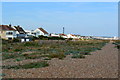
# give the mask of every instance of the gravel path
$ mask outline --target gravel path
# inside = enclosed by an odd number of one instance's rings
[[[75,59],[69,58],[72,56],[67,56],[64,60],[54,59],[53,59],[49,61],[48,61],[50,65],[50,66],[42,68],[32,69],[20,69],[16,70],[12,69],[4,69],[3,72],[4,73],[6,74],[5,78],[117,78],[118,76],[118,52],[117,48],[113,48],[116,46],[111,43],[109,43],[103,47],[102,50],[100,50],[90,53],[93,55],[87,55],[85,59]]]

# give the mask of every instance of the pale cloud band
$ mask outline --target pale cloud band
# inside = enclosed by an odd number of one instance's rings
[[[119,2],[119,0],[1,0],[1,2]]]

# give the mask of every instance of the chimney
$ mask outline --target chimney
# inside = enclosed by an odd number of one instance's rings
[[[13,25],[9,24],[9,28],[10,27]]]

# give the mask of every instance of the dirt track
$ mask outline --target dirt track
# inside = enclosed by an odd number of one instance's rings
[[[5,78],[117,78],[118,76],[118,52],[117,48],[114,48],[115,45],[111,44],[113,43],[109,43],[103,47],[102,50],[99,50],[95,52],[90,53],[93,55],[87,55],[85,59],[75,59],[69,58],[72,56],[67,56],[64,60],[54,59],[53,59],[49,61],[48,61],[50,65],[50,66],[44,68],[28,69],[25,70],[23,69],[16,70],[12,69],[8,69],[10,70],[6,69],[6,71],[4,68],[3,73],[7,74],[6,75]]]

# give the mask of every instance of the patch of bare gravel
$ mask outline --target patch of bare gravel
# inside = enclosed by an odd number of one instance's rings
[[[50,66],[42,68],[30,69],[20,69],[16,70],[12,69],[4,69],[3,72],[4,73],[6,74],[5,78],[117,78],[118,76],[118,50],[115,48],[113,47],[116,46],[111,43],[109,43],[103,47],[102,50],[100,50],[90,53],[93,55],[87,55],[85,59],[74,59],[70,57],[72,56],[67,56],[64,60],[54,59],[48,61],[50,65]]]

